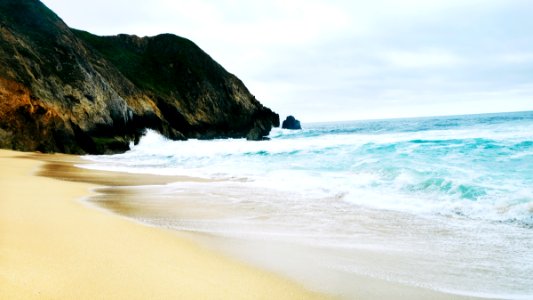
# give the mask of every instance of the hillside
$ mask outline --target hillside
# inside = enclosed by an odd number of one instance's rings
[[[100,37],[84,31],[71,29],[54,13],[37,0],[0,0],[0,148],[30,151],[77,153],[111,153],[127,151],[131,141],[137,141],[146,128],[151,128],[172,139],[244,137],[257,140],[268,134],[272,126],[279,126],[279,116],[260,104],[239,79],[228,72],[191,41],[171,34],[146,37],[123,35]]]

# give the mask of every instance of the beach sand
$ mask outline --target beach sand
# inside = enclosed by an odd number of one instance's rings
[[[73,165],[85,162],[76,156],[28,153],[0,150],[0,299],[173,299],[308,299],[331,298],[356,299],[465,299],[469,298],[416,287],[403,285],[356,274],[337,273],[327,269],[316,269],[313,264],[297,259],[309,250],[283,245],[258,244],[244,240],[232,240],[173,231],[145,225],[120,215],[132,217],[161,212],[160,206],[155,209],[142,200],[151,189],[137,195],[138,191],[125,189],[113,190],[113,186],[159,185],[179,181],[199,181],[195,178],[130,174],[81,169]],[[289,269],[268,268],[268,264],[256,263],[246,257],[252,251],[278,265],[286,265]],[[180,209],[195,213],[197,208],[168,204],[165,209]],[[82,201],[96,195],[105,202]],[[375,260],[380,258],[373,255],[367,259]],[[208,213],[202,208],[202,214]]]
[[[75,156],[26,154],[17,152],[0,150],[0,299],[7,299],[224,299],[304,299],[323,298],[322,295],[308,291],[298,284],[267,271],[263,271],[206,249],[191,241],[163,229],[146,226],[93,207],[79,200],[90,195],[97,185],[80,182],[70,182],[34,175],[45,165],[44,172],[55,172],[56,177],[76,178],[70,172],[77,172],[68,165],[78,160]],[[103,184],[112,179],[118,182],[136,184],[135,178],[119,178],[115,175],[106,176],[93,173],[95,182]],[[144,184],[169,180],[152,176],[140,179]],[[50,169],[50,161],[56,162],[55,168]]]

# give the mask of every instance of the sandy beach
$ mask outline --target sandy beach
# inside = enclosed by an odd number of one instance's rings
[[[97,185],[85,183],[63,181],[34,175],[47,163],[34,159],[36,155],[0,150],[0,298],[5,299],[170,299],[310,299],[323,297],[277,275],[251,267],[199,246],[195,243],[162,229],[145,226],[89,206],[80,199],[88,197]],[[61,161],[76,161],[76,157],[57,155],[38,155],[42,159]]]
[[[0,299],[376,299],[411,300],[486,299],[533,300],[533,87],[528,69],[533,68],[533,44],[527,24],[533,25],[533,1],[315,1],[298,3],[277,1],[253,3],[240,0],[185,3],[163,0],[146,2],[25,0],[0,0]]]
[[[300,259],[309,249],[265,243],[261,244],[244,240],[233,240],[178,232],[135,222],[136,217],[162,212],[160,207],[152,208],[145,200],[152,192],[148,189],[141,194],[132,187],[143,185],[157,186],[176,181],[202,181],[198,178],[129,174],[83,169],[73,166],[84,162],[77,156],[28,153],[0,150],[0,299],[92,299],[97,298],[130,299],[315,299],[331,298],[352,299],[462,299],[469,298],[416,287],[404,285],[360,275],[334,272],[325,268],[317,268],[313,262]],[[270,268],[247,257],[251,252],[288,268]],[[166,203],[165,209],[183,210],[187,213],[222,213]],[[380,258],[373,255],[365,259],[373,261]]]

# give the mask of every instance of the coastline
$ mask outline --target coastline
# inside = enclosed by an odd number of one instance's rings
[[[131,194],[141,199],[147,195],[137,188],[145,186],[149,195],[160,185],[178,181],[205,181],[198,178],[119,173],[78,168],[74,166],[85,162],[77,156],[28,153],[0,150],[0,190],[6,197],[0,198],[0,295],[10,298],[89,298],[109,296],[116,298],[167,298],[280,299],[318,299],[322,298],[361,299],[481,299],[396,283],[363,275],[341,273],[323,268],[316,269],[312,258],[333,253],[314,253],[291,245],[263,243],[255,241],[229,239],[192,232],[179,232],[140,222],[135,214],[158,213],[141,202],[131,200]],[[177,206],[166,208],[190,211],[191,207]],[[380,258],[375,255],[364,258],[371,261]],[[309,261],[301,260],[303,252],[306,256]],[[257,260],[257,256],[262,256],[264,261]]]
[[[77,161],[77,157],[62,155],[42,155],[0,150],[0,245],[0,296],[10,299],[22,299],[43,298],[64,299],[125,298],[129,299],[162,298],[174,298],[189,299],[196,298],[257,299],[317,299],[327,297],[307,290],[300,285],[275,274],[252,267],[201,246],[168,230],[146,226],[118,216],[87,207],[80,199],[95,194],[96,184],[80,182],[69,182],[36,175],[41,169],[46,174],[47,161],[64,162],[58,165],[67,167]],[[66,170],[56,170],[56,177]],[[95,176],[99,181],[106,177]],[[152,176],[144,176],[160,182]],[[145,184],[153,182],[145,178]],[[70,178],[72,174],[62,173]]]

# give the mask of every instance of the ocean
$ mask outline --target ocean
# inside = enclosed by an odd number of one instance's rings
[[[533,299],[533,112],[304,124],[301,131],[273,129],[269,141],[254,142],[238,139],[171,141],[150,130],[138,144],[125,154],[83,157],[89,162],[79,167],[112,171],[196,177],[204,180],[185,180],[165,185],[136,187],[144,197],[130,198],[124,196],[122,201],[142,202],[151,208],[144,213],[132,216],[140,221],[157,226],[214,237],[238,244],[242,241],[263,246],[245,251],[246,247],[225,247],[240,256],[313,285],[325,285],[324,289],[334,291],[339,287],[334,282],[344,275],[366,276],[397,283],[463,295],[513,299]],[[283,245],[296,250],[281,266],[278,259],[264,258],[275,252],[270,245]],[[327,279],[312,276],[313,271],[336,275]]]

